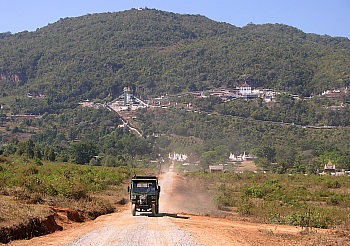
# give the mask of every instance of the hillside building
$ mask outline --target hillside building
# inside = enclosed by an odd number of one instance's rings
[[[240,88],[239,86],[239,90],[240,94],[244,96],[245,95],[247,95],[252,94],[252,90],[251,86],[250,86],[246,83],[244,83]]]
[[[336,169],[335,163],[334,165],[330,160],[329,160],[327,164],[324,165],[324,172],[327,173],[335,173]]]
[[[209,172],[212,173],[220,172],[224,172],[224,167],[221,165],[218,165],[214,166],[209,166]]]
[[[124,91],[123,89],[124,95],[124,106],[128,106],[129,105],[131,100],[133,96],[132,91],[130,88],[131,87],[124,87]]]

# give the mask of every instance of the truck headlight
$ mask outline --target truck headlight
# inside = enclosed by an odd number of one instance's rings
[[[136,195],[131,195],[131,200],[135,200],[136,199]]]

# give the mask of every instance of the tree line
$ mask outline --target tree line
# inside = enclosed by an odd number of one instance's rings
[[[284,173],[288,172],[317,173],[330,159],[340,169],[350,169],[350,148],[347,139],[350,133],[348,127],[340,127],[332,129],[311,129],[291,124],[287,125],[273,122],[258,121],[251,118],[234,117],[211,113],[199,112],[195,113],[175,108],[171,108],[167,110],[142,110],[138,116],[138,120],[143,130],[147,129],[159,135],[157,142],[161,142],[161,150],[165,153],[172,150],[180,151],[196,157],[204,168],[210,165],[227,163],[230,152],[236,155],[246,152],[259,158],[255,160],[261,169],[273,172]]]
[[[2,143],[0,150],[0,154],[7,156],[14,155],[25,156],[31,159],[69,162],[79,164],[84,164],[110,166],[133,166],[137,164],[137,160],[142,161],[140,164],[148,163],[151,158],[156,155],[153,146],[153,139],[140,138],[127,130],[122,128],[118,128],[119,119],[116,113],[108,111],[104,108],[94,109],[78,107],[72,110],[65,110],[60,114],[44,114],[40,119],[23,119],[18,130],[22,132],[32,133],[31,139],[24,141],[20,141],[15,137],[9,143],[7,134],[3,134]],[[29,129],[41,129],[33,132]]]

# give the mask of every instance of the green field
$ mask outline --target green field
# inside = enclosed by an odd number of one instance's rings
[[[208,190],[215,190],[216,195],[213,202],[215,202],[219,208],[229,212],[233,217],[260,223],[266,223],[283,224],[313,228],[327,228],[348,229],[350,225],[349,214],[350,200],[349,196],[350,192],[350,177],[346,176],[335,177],[331,176],[306,175],[268,174],[259,173],[257,174],[250,172],[237,174],[231,173],[214,174],[197,172],[186,174],[188,179],[200,179],[202,184],[206,185]]]

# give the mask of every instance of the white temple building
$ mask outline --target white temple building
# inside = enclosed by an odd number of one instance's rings
[[[232,153],[230,153],[229,158],[230,161],[234,162],[251,160],[252,158],[251,156],[247,155],[246,155],[245,151],[243,154],[236,156]]]
[[[185,154],[180,154],[173,152],[175,153],[169,153],[169,159],[175,161],[180,161],[182,162],[187,160],[188,156]]]

